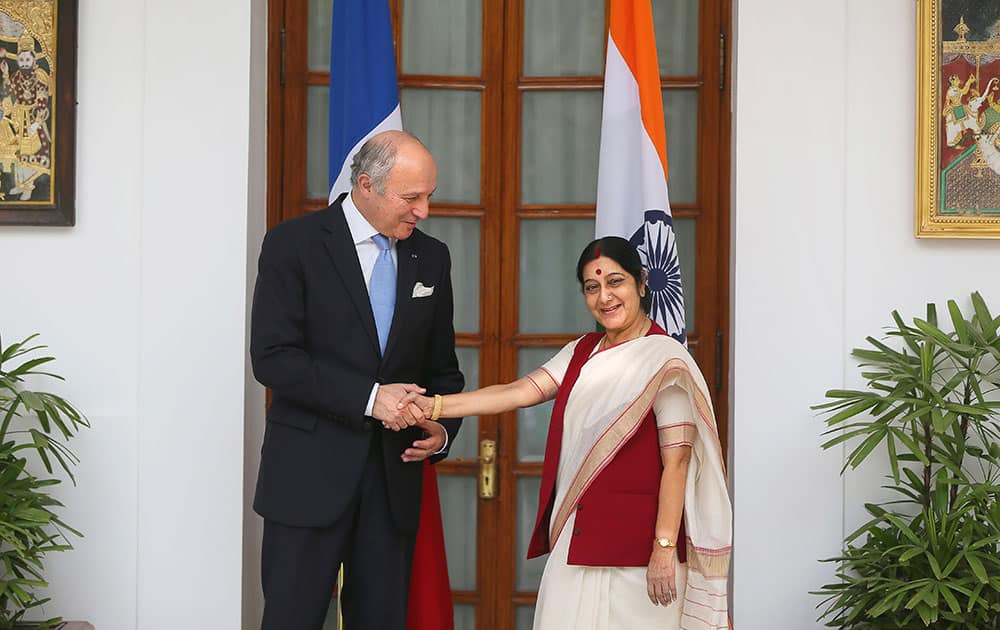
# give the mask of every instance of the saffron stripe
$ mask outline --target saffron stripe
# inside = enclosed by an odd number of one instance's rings
[[[663,106],[655,39],[651,3],[646,0],[617,0],[611,2],[610,14],[610,35],[638,85],[642,121],[659,157],[666,180],[669,172],[667,160],[665,126],[663,115]]]

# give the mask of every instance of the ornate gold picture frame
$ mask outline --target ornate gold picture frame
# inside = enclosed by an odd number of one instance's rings
[[[0,0],[0,225],[75,225],[75,157],[77,0]]]
[[[916,201],[916,237],[1000,238],[1000,4],[995,0],[918,0],[918,19]]]

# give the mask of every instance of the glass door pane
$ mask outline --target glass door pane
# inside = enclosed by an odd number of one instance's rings
[[[549,401],[542,404],[518,410],[517,415],[517,461],[524,463],[541,463],[543,459],[550,417],[554,403]],[[558,352],[558,348],[520,348],[518,357],[519,375],[527,375],[545,363]]]
[[[524,3],[524,75],[529,76],[597,76],[603,73],[604,27],[604,0],[532,0]]]
[[[472,605],[462,604],[454,604],[454,630],[476,630],[476,607]]]
[[[590,219],[532,219],[520,221],[519,318],[519,330],[523,333],[583,333],[594,329],[594,322],[586,307],[575,274],[577,259],[584,246],[594,238],[594,222]]]
[[[449,574],[452,590],[475,590],[477,586],[477,526],[476,511],[468,508],[477,502],[478,485],[475,477],[439,475],[438,480]]]
[[[402,11],[402,72],[408,74],[460,75],[479,76],[481,72],[482,54],[482,0],[422,0],[418,2],[405,2]]]
[[[699,0],[652,0],[652,8],[657,44],[657,53],[661,76],[693,76],[698,74],[698,56]]]
[[[515,630],[532,630],[534,614],[534,606],[517,606],[515,616]]]
[[[669,199],[672,205],[697,203],[698,163],[698,92],[694,90],[662,90],[667,141],[669,180],[668,185]]]
[[[433,216],[419,223],[419,229],[428,234],[437,238],[448,245],[452,264],[451,277],[454,295],[454,329],[460,333],[477,333],[480,328],[480,220],[476,218],[462,218],[443,216]],[[478,387],[478,378],[473,383]]]
[[[695,296],[697,277],[696,269],[697,261],[697,220],[693,218],[674,218],[674,225],[681,271],[682,285],[685,296],[685,320],[688,334],[696,333],[698,329],[696,317],[696,303]]]
[[[597,179],[602,102],[602,92],[593,91],[527,91],[523,97],[521,144],[521,204],[592,204],[596,202]]]
[[[475,417],[465,417],[462,426],[455,443],[449,447],[449,460],[465,459],[474,460],[478,457],[478,433],[479,419]],[[456,352],[458,357],[460,368],[466,380],[465,391],[477,389],[480,385],[479,369],[480,361],[480,350],[476,347],[457,347]]]
[[[515,566],[515,589],[520,592],[528,592],[537,591],[547,556],[527,560],[527,551],[537,514],[538,498],[540,487],[540,477],[525,477],[517,480],[517,519],[516,523],[517,539]]]
[[[328,169],[329,157],[328,142],[329,116],[329,86],[307,86],[307,111],[306,144],[307,149],[306,172],[306,197],[312,199],[328,199],[330,188]]]
[[[471,204],[479,204],[481,183],[480,178],[482,109],[480,91],[407,88],[401,91],[401,111],[404,128],[419,137],[434,156],[437,166],[437,188],[433,199],[435,203],[449,202]]]
[[[313,71],[322,72],[329,72],[331,31],[332,25],[332,10],[333,0],[308,0],[308,68]]]

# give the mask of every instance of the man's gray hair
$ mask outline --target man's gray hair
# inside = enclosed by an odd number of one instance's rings
[[[364,143],[352,160],[350,180],[352,188],[358,186],[358,179],[361,174],[368,174],[376,191],[380,193],[384,192],[385,180],[395,163],[398,147],[401,140],[412,140],[423,146],[422,142],[410,133],[403,131],[390,131],[376,135]]]

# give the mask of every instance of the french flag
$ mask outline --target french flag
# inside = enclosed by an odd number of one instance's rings
[[[350,164],[358,150],[369,138],[382,131],[402,129],[391,19],[387,0],[336,0],[333,5],[330,68],[329,160],[330,202],[342,193],[350,190]],[[436,473],[432,465],[424,462],[420,524],[416,540],[408,601],[407,630],[453,630],[453,614]]]
[[[638,249],[647,273],[647,282],[653,298],[650,317],[681,342],[686,342],[684,304],[675,230],[668,199],[668,168],[662,96],[651,5],[649,0],[611,0],[604,88],[596,213],[596,237],[619,236],[630,240]]]
[[[388,0],[338,0],[333,4],[330,70],[329,120],[329,159],[330,201],[350,189],[350,164],[355,154],[369,138],[383,131],[402,129],[392,28]]]

